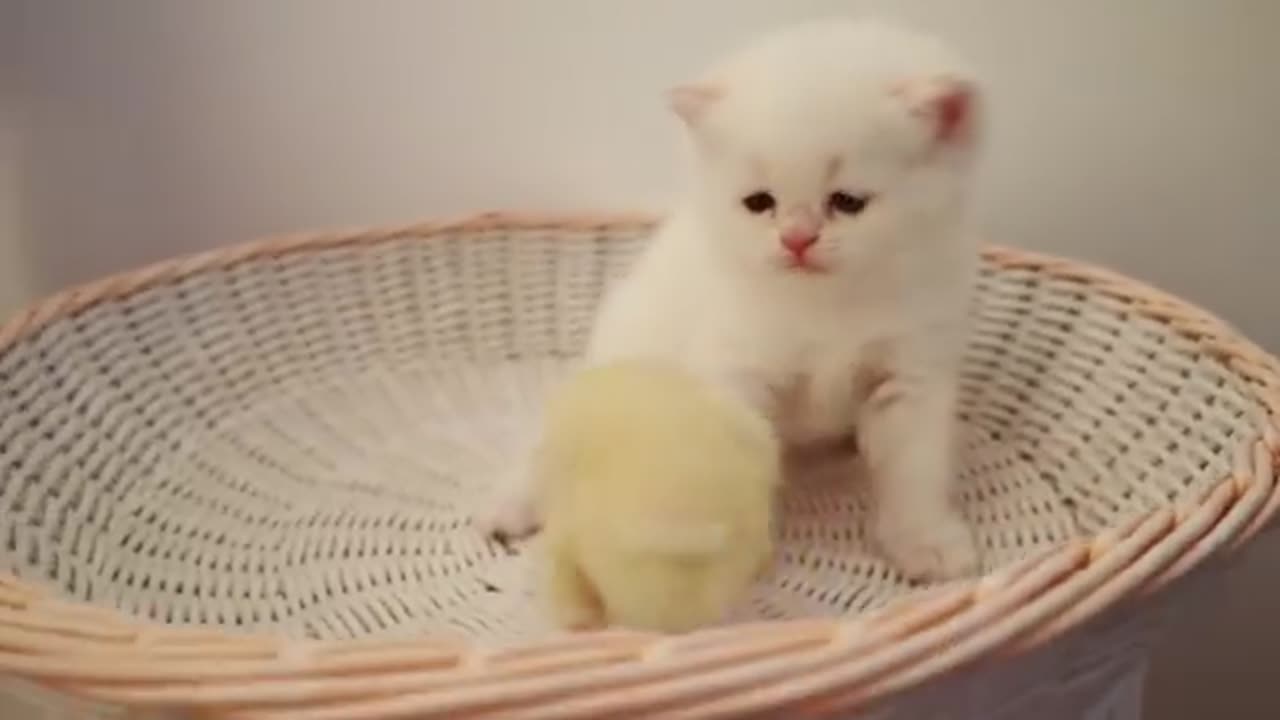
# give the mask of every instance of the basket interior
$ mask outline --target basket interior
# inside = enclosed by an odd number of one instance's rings
[[[481,641],[504,642],[549,632],[530,601],[529,558],[482,539],[470,521],[522,434],[532,426],[542,394],[566,369],[585,340],[596,302],[642,242],[641,233],[526,229],[414,237],[262,258],[163,284],[53,322],[0,352],[0,567],[86,603],[111,606],[148,619],[321,638],[459,633]],[[1193,341],[1087,282],[988,263],[983,268],[962,393],[964,501],[989,569],[1180,499],[1193,499],[1230,473],[1234,455],[1265,421],[1243,380]],[[812,477],[787,488],[781,559],[773,577],[758,586],[744,615],[769,618],[860,613],[917,588],[905,583],[869,550],[863,531],[866,504],[859,483]]]

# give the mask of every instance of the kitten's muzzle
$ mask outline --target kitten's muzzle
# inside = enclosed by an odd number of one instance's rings
[[[802,259],[806,252],[819,241],[822,228],[821,218],[810,209],[803,206],[791,208],[784,216],[780,236],[780,243],[790,255],[797,259]]]
[[[783,231],[780,241],[784,249],[790,254],[791,258],[799,262],[804,262],[806,253],[818,242],[820,236],[817,229],[805,228],[791,228]]]

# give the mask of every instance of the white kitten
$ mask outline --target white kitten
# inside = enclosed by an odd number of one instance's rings
[[[588,363],[640,355],[663,357],[688,366],[752,399],[793,446],[832,439],[856,429],[878,506],[874,534],[884,553],[908,576],[940,580],[972,572],[979,564],[973,540],[951,497],[957,372],[978,249],[966,226],[966,199],[977,142],[978,96],[974,80],[962,63],[932,38],[882,23],[835,21],[799,26],[772,35],[729,58],[698,81],[671,91],[671,105],[688,127],[696,167],[687,197],[601,308],[587,353]],[[491,519],[491,528],[513,536],[535,529],[530,487],[517,485]]]

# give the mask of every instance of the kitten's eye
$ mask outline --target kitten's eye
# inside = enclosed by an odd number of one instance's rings
[[[745,197],[742,201],[743,206],[750,212],[754,214],[758,214],[766,212],[773,209],[776,204],[774,197],[770,193],[761,191],[754,193]]]
[[[857,196],[842,191],[838,191],[831,194],[828,199],[828,206],[831,211],[847,215],[856,215],[863,211],[870,201],[870,197],[866,196]]]

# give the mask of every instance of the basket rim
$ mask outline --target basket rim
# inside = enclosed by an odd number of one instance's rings
[[[1280,507],[1276,468],[1280,461],[1280,363],[1219,318],[1161,290],[1092,264],[1010,247],[987,245],[982,255],[1001,269],[1026,269],[1091,285],[1094,291],[1129,302],[1137,314],[1161,321],[1246,379],[1269,418],[1258,439],[1237,449],[1232,473],[1203,494],[985,575],[909,595],[856,618],[762,622],[673,636],[617,631],[587,633],[494,649],[450,638],[338,641],[292,641],[268,634],[234,635],[207,628],[174,627],[133,619],[113,610],[68,601],[34,583],[0,572],[0,671],[90,699],[141,706],[189,706],[254,718],[489,717],[598,717],[616,713],[660,713],[665,717],[727,717],[744,711],[850,709],[935,677],[993,651],[1018,652],[1039,647],[1126,599],[1146,598],[1217,553],[1235,550],[1271,523]],[[167,260],[63,290],[22,310],[0,327],[0,353],[59,320],[98,304],[122,299],[153,287],[258,259],[409,239],[426,241],[442,235],[491,231],[647,231],[658,219],[648,214],[531,214],[491,212],[451,220],[382,228],[281,235]]]

